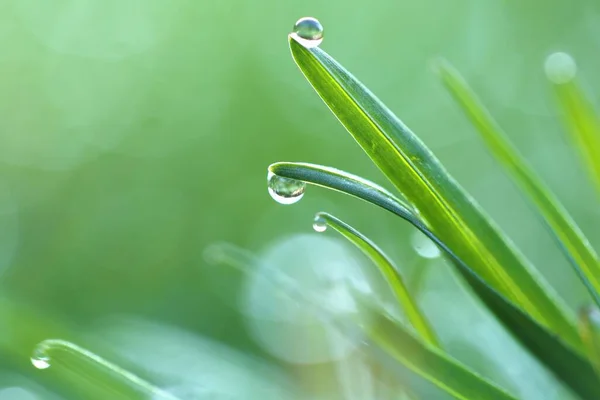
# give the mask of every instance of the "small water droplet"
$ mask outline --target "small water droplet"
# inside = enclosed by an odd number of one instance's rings
[[[313,48],[319,46],[323,40],[323,27],[317,19],[310,17],[305,17],[298,20],[294,25],[292,34],[299,43],[308,48]]]
[[[547,57],[544,67],[546,75],[550,81],[556,84],[564,84],[574,79],[577,73],[577,66],[573,58],[569,54],[562,52],[556,52]]]
[[[37,353],[37,352],[32,356],[31,361],[34,367],[41,370],[49,368],[51,366],[49,357],[43,354]]]
[[[316,215],[313,224],[313,229],[317,232],[322,233],[320,232],[325,232],[327,228],[327,223],[325,219],[325,218],[320,215]]]
[[[423,258],[432,259],[440,257],[441,253],[439,249],[433,241],[432,241],[421,232],[417,231],[412,235],[411,240],[412,245],[414,250]]]
[[[276,175],[269,171],[268,176],[268,189],[269,193],[274,200],[281,204],[287,205],[296,203],[303,197],[305,190],[306,184],[305,182],[287,178]]]

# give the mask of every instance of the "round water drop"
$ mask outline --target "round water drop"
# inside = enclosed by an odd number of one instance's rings
[[[323,27],[317,19],[310,17],[305,17],[298,20],[294,25],[292,34],[297,41],[305,47],[310,48],[319,46],[323,40]]]
[[[325,218],[320,215],[316,215],[313,224],[313,229],[317,232],[322,233],[320,232],[325,232],[327,228],[327,223],[325,219]]]
[[[42,354],[36,353],[32,356],[31,361],[34,367],[41,370],[49,368],[51,366],[49,357]]]
[[[556,52],[547,57],[544,67],[546,75],[550,81],[556,84],[565,84],[572,80],[576,76],[577,68],[575,61],[569,54],[562,52]]]
[[[411,239],[411,243],[414,249],[420,256],[424,258],[431,259],[438,258],[441,254],[439,249],[433,241],[432,241],[422,233],[417,231],[412,235]]]
[[[305,190],[306,184],[305,182],[278,176],[269,171],[268,178],[268,189],[269,193],[274,200],[281,204],[287,205],[296,203],[303,197]]]

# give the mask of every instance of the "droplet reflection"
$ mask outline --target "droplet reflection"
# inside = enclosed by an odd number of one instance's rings
[[[298,20],[294,25],[292,34],[299,43],[308,48],[318,47],[323,42],[323,27],[317,19],[310,17],[305,17]]]
[[[313,229],[317,232],[321,233],[326,231],[327,227],[327,223],[325,219],[321,215],[317,214],[314,220],[313,225]]]
[[[296,203],[303,197],[305,191],[306,183],[304,182],[279,176],[269,172],[267,177],[268,181],[268,192],[274,200],[281,204],[288,205]]]
[[[411,239],[411,243],[414,250],[423,258],[432,259],[440,257],[441,253],[438,247],[428,238],[422,233],[417,231],[412,235]]]

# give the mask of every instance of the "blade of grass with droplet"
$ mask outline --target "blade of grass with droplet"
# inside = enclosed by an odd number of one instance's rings
[[[559,105],[563,112],[563,119],[568,132],[572,140],[578,149],[596,186],[596,188],[600,193],[600,117],[575,78],[564,82],[552,83]]]
[[[140,396],[144,393],[144,397],[149,396],[157,400],[180,400],[179,398],[155,386],[143,379],[123,368],[111,362],[88,350],[68,341],[57,339],[46,339],[38,344],[35,349],[32,358],[33,365],[41,369],[48,368],[53,363],[61,359],[62,353],[67,353],[87,362],[99,370],[103,375],[110,376],[119,380],[138,392]],[[122,398],[132,398],[130,393],[129,396]],[[115,383],[115,391],[117,387]]]
[[[307,49],[290,37],[290,48],[295,62],[316,91],[335,115],[374,162],[417,210],[420,216],[435,233],[462,259],[490,284],[529,313],[539,322],[548,327],[575,346],[580,342],[573,320],[560,301],[527,262],[446,171],[439,162],[418,138],[366,88],[328,54],[318,48]]]
[[[357,197],[391,212],[407,221],[433,241],[450,259],[456,269],[478,296],[508,330],[546,366],[560,380],[585,399],[600,398],[600,382],[596,377],[592,367],[584,356],[585,350],[580,340],[575,346],[562,340],[553,333],[538,323],[528,314],[486,283],[483,279],[450,249],[410,211],[408,207],[384,189],[370,182],[337,169],[304,163],[276,163],[269,168],[272,172],[282,176],[338,191]]]
[[[335,168],[315,164],[295,162],[279,162],[270,165],[267,170],[271,173],[286,178],[301,181],[330,189],[356,197],[365,201],[379,206],[389,211],[398,215],[413,215],[414,213],[409,206],[395,196],[386,189],[372,182],[360,177]]]
[[[439,342],[434,332],[426,318],[415,302],[405,286],[404,281],[397,268],[388,256],[371,241],[358,231],[352,227],[335,217],[327,213],[319,213],[316,218],[322,218],[326,224],[344,236],[367,256],[371,259],[392,289],[402,309],[406,314],[408,320],[415,329],[426,342],[436,347],[439,347]]]
[[[500,161],[536,206],[536,210],[542,215],[551,232],[556,238],[581,279],[598,305],[600,305],[600,259],[583,233],[556,197],[540,180],[508,140],[505,134],[462,77],[449,63],[443,61],[438,64],[437,69],[443,83],[474,125],[493,155]]]

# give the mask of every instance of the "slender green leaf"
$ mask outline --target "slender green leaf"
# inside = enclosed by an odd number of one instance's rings
[[[567,54],[561,53],[562,57],[569,57],[566,61],[572,63],[573,74],[570,78],[562,79],[551,79],[552,85],[555,91],[559,105],[563,112],[563,116],[564,122],[571,139],[578,149],[596,186],[596,188],[600,193],[600,117],[585,93],[575,78],[576,67],[573,60]],[[547,71],[550,79],[553,71]],[[553,66],[547,66],[552,70]]]
[[[319,213],[316,218],[334,229],[345,237],[371,259],[390,286],[398,301],[401,307],[404,311],[410,323],[426,342],[436,347],[440,347],[439,342],[434,332],[426,318],[412,298],[406,287],[402,277],[397,268],[388,256],[370,240],[355,229],[332,215],[325,213]]]
[[[540,180],[518,152],[511,144],[502,130],[459,73],[446,62],[442,61],[438,65],[438,71],[443,82],[452,95],[475,126],[490,150],[507,169],[515,180],[529,197],[543,217],[553,234],[557,239],[583,282],[598,305],[600,305],[600,259],[583,233],[556,197]]]
[[[587,350],[588,355],[596,371],[600,375],[600,311],[595,307],[588,306],[581,309],[579,315],[579,331]]]
[[[51,364],[61,359],[64,353],[72,354],[85,361],[102,371],[106,375],[117,379],[125,383],[138,392],[150,396],[154,399],[179,400],[179,398],[155,386],[127,370],[116,365],[94,353],[75,344],[64,340],[56,339],[48,339],[41,342],[36,346],[31,359],[33,364],[36,368],[43,369],[49,368]]]
[[[341,170],[330,167],[315,164],[292,162],[280,162],[269,165],[268,170],[269,172],[278,176],[305,182],[318,186],[323,187],[356,197],[365,201],[379,206],[397,215],[412,215],[415,213],[410,206],[405,203],[384,188],[372,182],[360,177]]]
[[[361,318],[359,324],[368,345],[366,349],[378,358],[385,362],[390,359],[457,399],[466,400],[500,400],[517,399],[499,387],[470,370],[437,348],[422,341],[400,323],[392,319],[369,304],[357,294],[355,297],[361,306]],[[401,371],[400,377],[404,377],[404,371]],[[410,388],[418,394],[417,388]],[[394,372],[394,368],[389,368],[390,372]]]
[[[417,137],[367,89],[339,64],[319,48],[307,49],[290,37],[290,48],[295,61],[305,76],[327,105],[369,156],[414,207],[425,222],[449,247],[487,282],[530,314],[540,323],[550,328],[574,346],[578,346],[580,342],[572,316],[566,313],[564,306],[510,242],[485,215],[479,207],[449,175],[439,162]]]
[[[489,285],[426,226],[397,198],[389,197],[384,189],[376,187],[372,189],[367,184],[355,184],[361,180],[349,174],[330,168],[309,164],[279,163],[271,166],[272,170],[283,176],[340,191],[362,199],[379,206],[397,215],[410,223],[424,234],[449,256],[453,265],[483,302],[513,335],[519,341],[553,372],[557,379],[563,382],[584,399],[600,399],[600,382],[595,375],[592,366],[584,356],[585,350],[580,340],[576,346],[565,342],[533,319],[519,307]],[[342,182],[348,178],[351,182]]]

